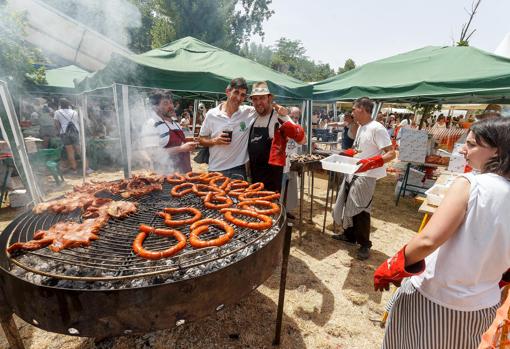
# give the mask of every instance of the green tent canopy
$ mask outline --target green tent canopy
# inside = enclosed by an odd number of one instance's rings
[[[510,59],[499,56],[471,47],[445,47],[430,46],[369,63],[347,72],[314,84],[313,100],[320,101],[351,100],[365,96],[381,101],[431,103],[510,103]]]
[[[186,95],[178,92],[189,92],[188,96],[212,97],[218,99],[224,95],[226,87],[230,80],[237,77],[244,77],[250,84],[257,81],[264,80],[268,82],[271,92],[279,98],[298,100],[311,99],[313,87],[301,81],[275,71],[258,63],[213,46],[191,37],[185,37],[160,48],[141,54],[127,57],[115,55],[106,67],[93,76],[86,79],[79,84],[80,90],[90,90],[111,85],[115,83],[152,88],[168,88],[181,95]]]

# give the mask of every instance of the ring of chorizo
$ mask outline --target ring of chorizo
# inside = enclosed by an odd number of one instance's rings
[[[166,177],[166,181],[171,184],[181,184],[185,182],[186,180],[186,178],[182,175],[178,173],[173,173],[175,174],[171,174]]]
[[[202,176],[200,180],[205,183],[210,185],[209,181],[216,178],[220,178],[225,176],[221,173],[219,172],[209,172]]]
[[[177,197],[181,197],[187,194],[192,192],[195,185],[196,184],[190,183],[181,183],[183,184],[175,185],[171,190],[171,195]],[[180,190],[183,188],[187,188],[189,189]]]
[[[186,173],[185,178],[190,181],[194,182],[201,181],[201,180],[206,174],[202,172],[195,172],[191,171]]]
[[[268,216],[254,211],[242,209],[226,208],[219,211],[225,214],[224,215],[225,220],[243,228],[249,228],[255,230],[264,230],[270,228],[272,225],[272,219]],[[234,214],[247,216],[258,219],[258,222],[250,222],[234,217]]]
[[[204,205],[206,208],[213,209],[220,209],[229,207],[233,205],[233,200],[226,196],[221,196],[212,192],[210,192],[205,196],[204,201]],[[222,202],[219,204],[213,202],[215,202]]]
[[[258,213],[266,215],[271,215],[276,214],[280,212],[280,206],[277,204],[270,201],[262,200],[245,200],[247,201],[242,201],[237,204],[237,208],[244,209],[245,206],[249,206],[245,209],[251,209]],[[254,206],[259,206],[270,207],[267,209],[258,209]]]
[[[221,177],[216,177],[212,179],[209,181],[209,185],[217,187],[223,190],[225,190],[228,184],[230,183],[231,179],[228,177],[223,176]],[[223,181],[220,185],[216,182],[220,182],[218,181]]]
[[[248,191],[260,191],[264,189],[264,183],[260,182],[257,182],[252,184],[245,190]]]
[[[230,181],[225,190],[228,192],[231,190],[236,189],[240,189],[249,187],[250,184],[246,181],[237,179]]]
[[[164,224],[171,227],[175,227],[187,224],[191,224],[201,219],[202,213],[198,209],[190,207],[183,207],[181,208],[164,208],[164,212],[158,212],[157,215],[164,219]],[[180,213],[189,213],[194,216],[188,219],[174,220],[172,218],[172,214],[178,214]]]
[[[143,258],[151,260],[158,260],[164,258],[168,258],[176,254],[180,251],[185,248],[186,244],[186,236],[179,231],[174,229],[158,229],[142,224],[140,227],[140,231],[133,242],[132,247],[133,251],[138,255]],[[152,251],[148,250],[143,247],[143,243],[149,233],[153,233],[162,236],[170,237],[174,237],[178,242],[174,245],[164,250],[160,251]]]
[[[253,200],[264,200],[268,201],[275,200],[280,198],[280,194],[272,191],[248,191],[238,196],[240,201]]]
[[[227,243],[234,235],[234,228],[225,222],[217,219],[207,218],[208,219],[203,219],[192,224],[190,228],[189,242],[192,247],[196,248],[200,248],[216,246],[221,246]],[[198,236],[208,231],[210,225],[216,226],[225,231],[225,233],[214,239],[205,241],[200,239]]]
[[[221,195],[225,195],[225,191],[217,187],[205,184],[195,184],[192,189],[193,192],[198,196],[206,196],[209,192],[213,192]]]
[[[246,193],[246,188],[241,188],[239,189],[234,189],[229,191],[228,194],[229,196],[238,198],[240,194]]]

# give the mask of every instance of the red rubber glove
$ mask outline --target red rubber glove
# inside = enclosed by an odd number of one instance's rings
[[[373,157],[364,159],[360,159],[357,163],[358,164],[362,164],[362,166],[354,173],[359,173],[367,171],[373,169],[381,167],[384,165],[384,161],[381,155],[378,155]]]
[[[355,149],[351,148],[350,148],[348,149],[347,149],[341,152],[340,155],[344,156],[353,157],[358,153]]]
[[[272,141],[269,158],[268,163],[275,166],[285,166],[286,162],[286,153],[287,137],[283,133],[280,126],[279,128],[275,130],[274,137]]]
[[[510,284],[510,269],[508,269],[502,276],[502,277],[499,283],[499,287],[501,288],[505,287],[505,286]]]
[[[288,121],[281,124],[280,129],[284,136],[292,139],[299,143],[300,142],[304,139],[305,135],[304,130],[301,126],[290,121]]]
[[[389,284],[392,283],[397,286],[400,286],[402,279],[406,277],[421,274],[425,269],[425,261],[423,260],[412,265],[405,268],[405,249],[407,245],[405,245],[399,252],[381,264],[374,273],[374,287],[376,291],[389,290]]]

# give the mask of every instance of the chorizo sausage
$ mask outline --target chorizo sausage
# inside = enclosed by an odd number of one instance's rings
[[[249,186],[248,187],[246,191],[260,191],[264,189],[264,183],[260,182],[255,182],[257,183],[254,183]]]
[[[264,200],[269,201],[274,200],[280,198],[280,194],[270,191],[252,191],[250,192],[246,192],[238,196],[240,201],[253,200],[253,199],[260,200]]]
[[[202,172],[195,172],[191,171],[187,173],[186,172],[185,178],[189,181],[196,182],[201,180],[206,174]]]
[[[233,205],[233,200],[226,196],[221,196],[212,192],[210,192],[205,196],[204,201],[204,205],[206,208],[213,209],[220,209],[229,207]],[[223,202],[219,204],[214,203],[215,202]]]
[[[172,188],[170,193],[172,194],[170,195],[177,197],[181,197],[193,191],[195,184],[191,183],[183,183],[178,185],[177,185]],[[187,188],[189,189],[180,190],[183,188]]]
[[[184,207],[180,208],[164,208],[164,212],[158,212],[157,215],[164,219],[165,225],[173,227],[179,226],[187,224],[191,224],[197,221],[202,218],[202,213],[198,209],[190,207]],[[172,214],[178,214],[180,213],[189,213],[194,216],[188,219],[174,220],[172,218]]]
[[[218,187],[223,190],[225,190],[228,184],[230,183],[231,179],[227,177],[223,176],[221,177],[216,177],[212,179],[209,181],[209,185]],[[221,185],[218,184],[219,181],[222,181]]]
[[[203,196],[207,195],[210,192],[214,192],[221,195],[225,195],[225,191],[217,187],[209,185],[203,184],[195,184],[193,188],[192,189],[194,193],[198,196]]]
[[[185,182],[186,180],[186,178],[182,175],[178,173],[174,173],[174,174],[169,175],[166,177],[166,181],[171,184],[181,184]]]
[[[223,221],[217,219],[207,218],[196,222],[191,225],[190,230],[189,242],[192,247],[196,248],[200,248],[225,245],[234,235],[234,228]],[[200,239],[198,236],[208,231],[210,225],[216,226],[225,231],[225,233],[214,239],[205,241]]]
[[[270,201],[262,200],[248,200],[246,201],[242,201],[237,204],[237,207],[243,209],[247,206],[247,208],[250,208],[257,212],[261,214],[268,215],[276,214],[280,212],[280,206],[277,204]],[[269,207],[269,209],[258,209],[254,207],[256,206],[260,206]]]
[[[164,229],[156,229],[152,227],[144,225],[141,225],[139,234],[138,234],[133,242],[132,247],[134,252],[141,257],[147,259],[153,260],[157,260],[163,258],[167,258],[172,256],[176,254],[180,251],[185,248],[186,244],[186,238],[184,234],[177,230],[171,229],[172,230]],[[166,249],[161,251],[152,251],[148,250],[143,247],[143,243],[149,233],[153,233],[162,236],[173,237],[177,240],[177,244]]]
[[[217,178],[221,178],[225,176],[222,173],[218,172],[209,172],[203,175],[200,180],[204,183],[209,184],[210,184],[210,180]]]
[[[269,216],[252,211],[248,210],[231,208],[226,208],[219,211],[224,213],[225,220],[243,228],[249,228],[255,230],[264,230],[270,228],[272,225],[272,220]],[[250,222],[234,217],[234,214],[247,216],[258,219],[260,222]]]
[[[228,192],[231,190],[236,189],[247,188],[250,184],[246,181],[237,179],[235,180],[231,180],[229,184],[227,186],[225,190]]]

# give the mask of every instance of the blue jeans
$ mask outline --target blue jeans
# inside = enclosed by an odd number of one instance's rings
[[[246,168],[244,164],[233,168],[221,171],[217,171],[230,178],[233,179],[238,179],[245,180],[247,179]]]

